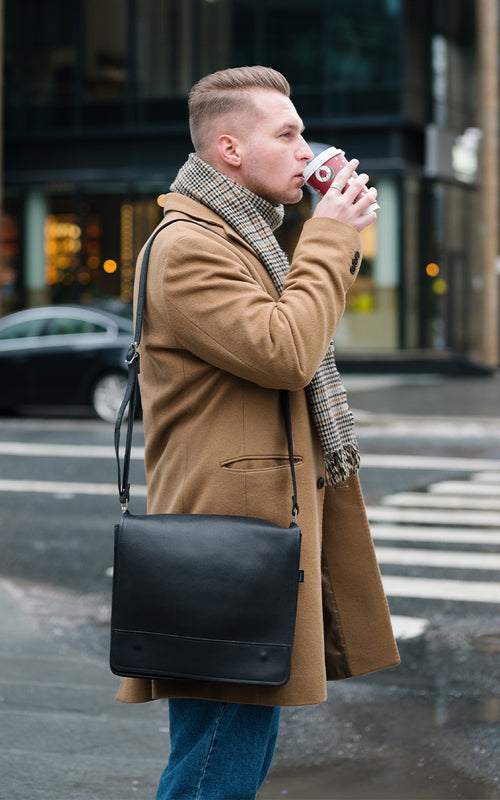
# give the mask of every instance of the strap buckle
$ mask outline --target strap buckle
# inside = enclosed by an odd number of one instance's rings
[[[130,366],[135,360],[139,358],[138,348],[139,346],[138,342],[135,341],[130,343],[125,359],[125,363]]]
[[[120,494],[119,498],[122,512],[124,515],[128,510],[129,506],[130,492],[130,484],[128,483],[120,489]]]

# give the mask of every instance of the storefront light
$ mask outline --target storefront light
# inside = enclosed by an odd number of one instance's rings
[[[117,264],[114,260],[108,259],[103,264],[103,268],[106,273],[109,274],[116,272],[117,268]]]
[[[440,270],[438,264],[432,262],[426,265],[426,273],[431,277],[436,277],[439,273]]]
[[[448,286],[447,282],[443,279],[438,278],[432,282],[432,289],[434,293],[438,295],[442,295],[446,293]]]

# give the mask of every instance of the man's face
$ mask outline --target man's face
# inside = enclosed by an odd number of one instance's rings
[[[253,106],[245,116],[246,127],[240,138],[241,165],[238,180],[248,189],[274,204],[286,204],[297,203],[302,198],[303,172],[306,163],[313,158],[313,154],[302,136],[304,126],[291,100],[280,92],[264,89],[254,89],[252,93]]]

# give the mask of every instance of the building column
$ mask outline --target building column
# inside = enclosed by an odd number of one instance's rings
[[[395,179],[379,178],[377,182],[377,200],[381,208],[381,212],[377,219],[377,249],[374,267],[374,278],[378,296],[383,305],[392,311],[395,309],[397,300],[397,290],[399,278],[399,247],[398,232],[401,224],[400,215],[398,189]]]
[[[45,235],[44,231],[46,218],[48,212],[46,195],[42,188],[29,188],[25,198],[24,215],[24,282],[26,294],[26,304],[28,308],[48,303],[49,297],[46,274]]]
[[[488,365],[495,368],[499,363],[499,292],[497,267],[499,251],[498,218],[499,201],[498,158],[499,113],[498,48],[499,44],[498,25],[498,0],[479,0],[478,5],[479,91],[480,105],[479,109],[480,127],[482,131],[480,196],[483,248],[483,273],[484,279],[483,294],[481,358]]]

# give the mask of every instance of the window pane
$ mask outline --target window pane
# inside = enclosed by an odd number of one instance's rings
[[[194,44],[198,51],[198,57],[196,67],[199,75],[204,75],[217,70],[226,68],[231,65],[232,45],[232,27],[239,25],[238,20],[234,18],[233,0],[217,0],[217,2],[207,2],[207,0],[197,0],[195,16],[196,25],[199,32],[199,42]]]
[[[351,0],[308,0],[307,5],[301,0],[234,0],[232,21],[233,39],[233,63],[266,63],[282,71],[292,84],[294,100],[302,114],[314,115],[331,114],[339,115],[395,112],[399,110],[400,54],[399,50],[401,9],[399,0],[358,0],[354,13]]]
[[[82,232],[76,214],[72,213],[48,215],[45,221],[45,238],[46,278],[47,284],[52,287],[59,284],[67,286],[72,286],[74,279],[74,275],[80,266],[80,257],[82,246]]]
[[[120,96],[126,93],[127,79],[127,46],[128,4],[122,0],[84,0],[84,83],[86,95],[98,99]]]
[[[199,50],[193,43],[195,36],[194,17],[191,3],[177,0],[137,0],[134,25],[136,58],[134,79],[137,96],[136,119],[141,122],[168,123],[180,121],[185,123],[187,119],[186,96],[195,78],[192,78],[195,53]]]
[[[107,333],[106,327],[87,320],[72,318],[60,318],[51,319],[46,333],[50,336],[55,336],[79,334],[94,333]]]
[[[12,195],[4,196],[3,213],[0,223],[0,316],[5,315],[19,307],[18,298],[18,292],[21,284],[20,243],[19,221],[21,213],[18,198]]]
[[[43,327],[45,323],[45,319],[39,319],[27,320],[15,323],[0,331],[0,340],[16,339],[21,338],[26,338],[41,335]]]
[[[371,180],[369,185],[376,185],[378,192],[378,200],[382,210],[377,221],[364,229],[361,233],[363,244],[363,258],[359,275],[347,294],[345,315],[335,334],[335,341],[340,351],[344,353],[355,351],[385,350],[394,349],[398,346],[399,291],[400,271],[398,241],[393,232],[399,230],[401,221],[398,183],[393,179],[380,177],[377,181]]]
[[[5,83],[6,130],[34,129],[50,125],[52,117],[60,109],[65,109],[65,113],[60,113],[58,118],[68,120],[69,116],[67,109],[71,106],[75,90],[77,53],[76,46],[76,23],[77,5],[66,0],[47,0],[43,4],[37,0],[28,0],[22,3],[6,3],[5,10]]]
[[[184,94],[190,89],[190,68],[189,49],[190,27],[190,3],[180,3],[176,0],[137,0],[136,35],[137,61],[137,92],[140,97],[154,97]],[[160,40],[161,46],[157,47]]]
[[[231,59],[231,24],[233,0],[180,2],[176,0],[137,0],[136,8],[137,90],[140,97],[184,97],[197,77],[228,66]]]

